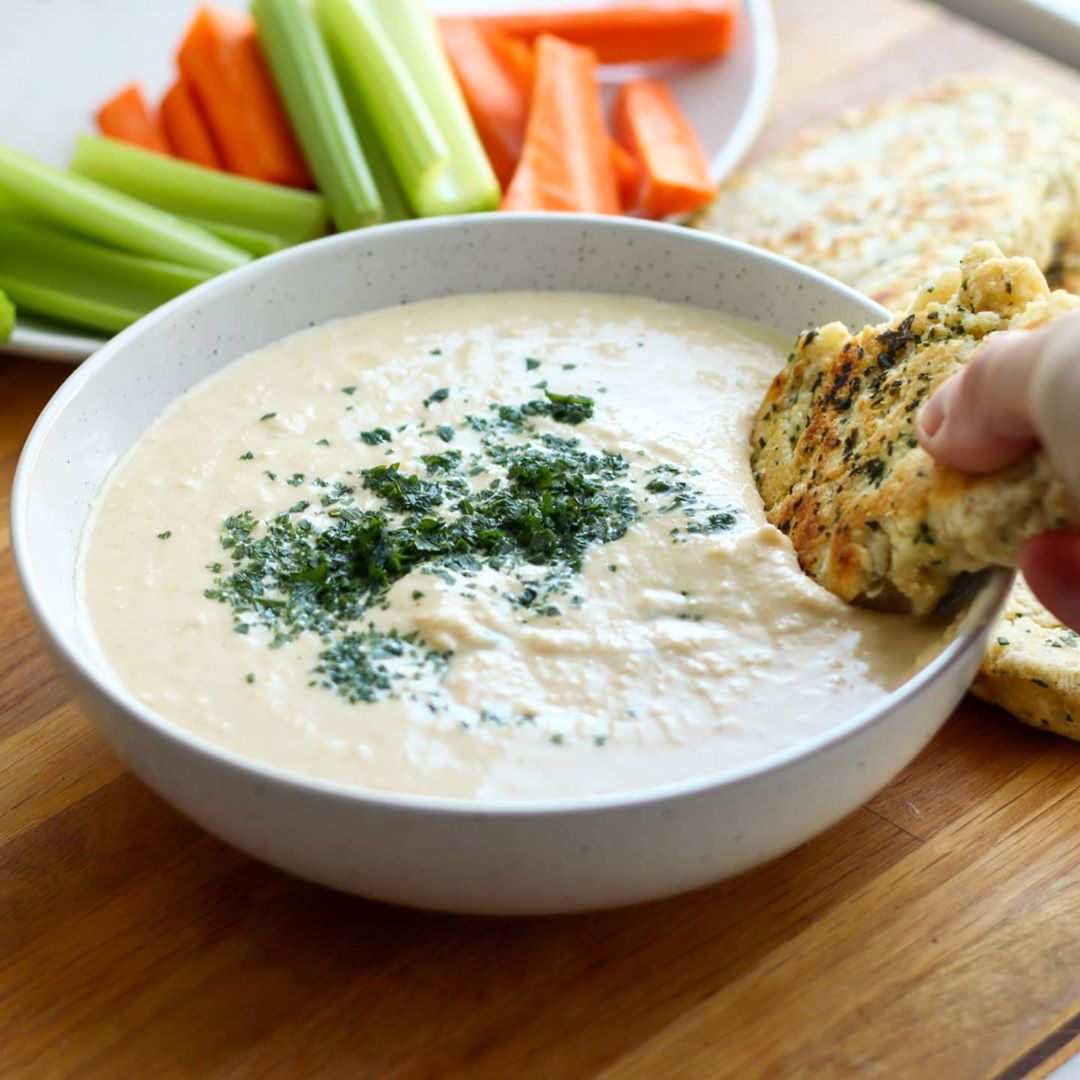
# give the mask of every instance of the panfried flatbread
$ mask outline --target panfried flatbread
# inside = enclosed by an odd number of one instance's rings
[[[738,174],[722,187],[717,199],[695,222],[698,227],[761,246],[814,267],[870,295],[893,310],[902,310],[923,282],[956,263],[974,242],[991,239],[1009,255],[1027,255],[1045,271],[1059,263],[1066,288],[1080,281],[1080,236],[1080,105],[1045,89],[1004,79],[970,76],[941,82],[921,92],[845,112],[835,123],[807,132],[787,148]]]
[[[1024,542],[1035,535],[1071,526],[1077,518],[1066,488],[1043,453],[1034,453],[995,474],[976,476],[940,466],[916,443],[914,420],[919,407],[943,380],[961,368],[989,335],[1002,330],[1038,326],[1080,305],[1080,299],[1062,291],[1051,292],[1033,259],[1005,257],[993,243],[979,243],[952,269],[918,293],[909,310],[884,324],[852,332],[838,322],[801,335],[785,368],[776,376],[757,415],[752,434],[751,461],[769,520],[789,536],[804,570],[846,601],[922,615],[932,611],[960,576],[995,566],[1013,566]]]
[[[1039,603],[1021,577],[1016,582],[1000,621],[995,629],[983,666],[971,689],[974,694],[1004,708],[1026,724],[1080,740],[1080,634],[1064,626]]]
[[[1080,199],[1080,106],[1052,92],[1001,78],[965,77],[937,84],[930,89],[845,113],[836,123],[805,134],[790,147],[734,177],[699,219],[698,226],[751,242],[820,269],[899,311],[905,308],[924,282],[951,265],[977,240],[992,239],[1009,254],[1029,256],[1070,290],[1080,290],[1080,240],[1076,215]],[[1057,647],[1069,633],[1018,580],[972,691],[1007,709],[1024,722],[1078,739],[1080,732],[1080,655]],[[999,644],[1018,637],[1013,624],[1020,626],[1024,648]]]

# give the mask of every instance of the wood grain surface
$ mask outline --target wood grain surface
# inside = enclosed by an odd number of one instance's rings
[[[188,823],[135,781],[81,717],[36,637],[16,586],[6,522],[11,478],[24,435],[65,372],[49,366],[0,357],[0,1078],[183,1077],[755,1078],[760,1077],[1014,1078],[1043,1076],[1080,1047],[1080,747],[1019,726],[995,710],[968,700],[919,760],[867,806],[803,848],[753,873],[683,898],[616,912],[542,920],[467,919],[397,910],[311,887],[249,860]],[[773,110],[757,154],[841,107],[961,69],[1008,68],[1080,96],[1080,79],[913,0],[776,0],[782,59]]]

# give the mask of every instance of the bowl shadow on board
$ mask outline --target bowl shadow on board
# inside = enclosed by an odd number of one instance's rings
[[[48,836],[49,858],[33,864],[28,852],[12,851],[11,933],[32,923],[36,938],[63,942],[72,923],[93,946],[80,960],[87,981],[128,987],[111,1008],[108,1023],[126,1028],[124,1053],[144,1063],[165,1045],[178,1055],[174,1064],[210,1074],[237,1067],[249,1051],[286,1064],[300,1052],[311,1068],[354,1065],[371,1075],[433,1063],[475,1077],[510,1075],[527,1060],[529,1075],[586,1076],[641,1044],[690,1008],[733,983],[820,919],[845,921],[848,899],[921,845],[882,808],[860,810],[795,851],[736,878],[677,898],[591,914],[525,918],[474,917],[429,913],[366,901],[302,882],[254,861],[203,833],[126,774],[67,812],[77,822]],[[952,802],[924,826],[929,830],[964,812],[964,778],[1013,769],[1051,742],[970,699],[920,759],[958,779]],[[56,1008],[56,987],[68,984],[70,952],[49,952],[19,999],[33,1011]],[[582,1033],[566,1028],[566,1017],[588,1017]],[[899,780],[923,771],[917,763]],[[156,1007],[147,1016],[143,993]],[[139,1023],[124,1024],[129,1009]]]

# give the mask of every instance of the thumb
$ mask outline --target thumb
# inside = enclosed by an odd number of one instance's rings
[[[995,336],[982,346],[965,368],[945,381],[932,396],[916,418],[916,433],[923,448],[940,463],[969,472],[993,472],[1005,466],[1029,450],[1035,439],[1030,400],[1033,375],[1043,344],[1043,331],[1019,331]]]

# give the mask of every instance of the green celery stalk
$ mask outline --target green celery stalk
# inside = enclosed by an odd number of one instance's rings
[[[194,217],[185,216],[183,219],[258,257],[276,252],[290,245],[287,241],[278,236],[260,231],[230,224]]]
[[[382,222],[386,223],[411,219],[414,215],[392,165],[379,138],[365,104],[354,81],[347,74],[347,65],[334,39],[328,39],[327,45],[338,76],[353,127],[362,148],[378,191],[383,210]]]
[[[373,9],[388,38],[412,76],[449,150],[449,166],[439,177],[422,214],[456,214],[496,209],[500,202],[501,190],[475,128],[457,80],[449,63],[436,22],[423,0],[371,0]]]
[[[211,272],[107,248],[32,222],[0,215],[0,287],[24,310],[101,330],[115,332],[165,302],[213,276]]]
[[[250,257],[247,253],[157,208],[80,176],[58,170],[10,147],[0,145],[0,189],[25,206],[28,213],[97,241],[150,257],[216,272],[228,270],[248,262]]]
[[[296,243],[323,235],[329,225],[324,200],[314,193],[236,176],[157,153],[118,140],[97,136],[83,135],[78,138],[71,166],[74,172],[172,213],[274,235]]]
[[[380,222],[383,212],[379,194],[355,132],[327,50],[305,0],[254,0],[251,9],[259,40],[294,129],[335,224],[341,232]]]
[[[14,329],[16,318],[16,307],[4,292],[0,290],[0,343],[9,340]]]
[[[0,271],[0,287],[17,298],[21,308],[27,312],[87,329],[110,333],[116,333],[132,324],[144,313],[122,305],[69,292],[51,286],[42,280],[8,276]]]
[[[407,197],[413,209],[422,214],[436,212],[441,175],[448,169],[450,152],[412,75],[390,41],[368,0],[315,0],[315,12],[322,34],[340,58],[340,73],[345,83],[353,83]]]

